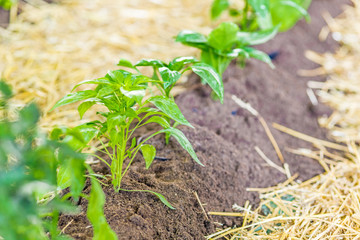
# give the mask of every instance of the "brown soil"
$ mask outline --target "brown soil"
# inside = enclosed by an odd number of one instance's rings
[[[192,143],[200,159],[207,167],[202,167],[193,162],[187,154],[174,140],[165,146],[163,137],[155,138],[151,142],[158,150],[158,156],[169,158],[169,161],[155,161],[149,170],[145,170],[145,166],[140,156],[133,164],[123,183],[123,188],[134,189],[147,189],[162,193],[177,209],[172,211],[166,207],[153,195],[145,193],[114,192],[112,187],[104,187],[107,199],[105,210],[108,222],[121,239],[204,239],[204,235],[214,232],[217,221],[228,226],[238,223],[236,219],[212,217],[208,221],[193,193],[196,192],[207,211],[229,211],[234,203],[241,205],[247,200],[255,206],[259,197],[254,193],[245,191],[249,187],[267,187],[285,180],[285,176],[266,165],[253,149],[258,145],[267,156],[275,162],[279,162],[271,144],[257,119],[237,106],[230,98],[233,94],[250,103],[265,119],[269,124],[276,122],[319,138],[325,138],[326,134],[317,124],[317,116],[329,110],[325,108],[312,108],[306,94],[306,80],[296,75],[297,70],[301,68],[314,68],[314,64],[304,58],[303,54],[305,50],[327,51],[333,49],[336,45],[333,41],[319,42],[317,36],[324,23],[320,14],[327,9],[333,16],[342,12],[340,7],[346,0],[314,0],[309,11],[312,17],[311,25],[301,21],[292,31],[278,35],[276,39],[261,47],[268,52],[279,51],[280,55],[274,62],[277,68],[273,70],[264,64],[254,61],[249,62],[244,70],[233,64],[225,74],[225,99],[223,105],[210,99],[210,90],[205,87],[195,89],[178,96],[176,100],[184,114],[197,129],[181,128]],[[307,146],[303,142],[271,129],[281,148],[292,173],[299,173],[301,179],[307,179],[319,173],[323,170],[317,162],[297,156],[291,155],[284,150],[286,147],[295,148]],[[92,230],[85,214],[87,204],[84,199],[81,203],[84,212],[76,216],[61,216],[59,227],[63,227],[72,220],[71,224],[65,229],[65,233],[77,239],[90,239]],[[106,167],[96,166],[99,172],[108,173]],[[193,84],[199,81],[195,78],[189,81]]]
[[[9,21],[9,11],[3,10],[5,9],[0,8],[0,27],[6,27]]]

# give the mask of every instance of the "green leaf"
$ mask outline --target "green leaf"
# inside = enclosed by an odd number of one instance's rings
[[[96,88],[97,94],[97,95],[95,99],[94,98],[88,99],[86,100],[88,101],[92,100],[96,100],[99,101],[98,99],[100,99],[104,97],[108,96],[115,92],[117,89],[116,90],[113,86],[109,85],[100,85]]]
[[[111,240],[118,240],[117,236],[113,230],[110,227],[105,218],[103,210],[105,202],[105,195],[99,183],[91,177],[91,191],[88,205],[87,214],[89,220],[93,226],[93,240],[104,240],[102,239]]]
[[[13,93],[12,92],[11,86],[6,83],[5,81],[1,80],[0,81],[0,91],[2,94],[2,98],[6,99],[6,100],[11,98]],[[1,99],[1,94],[0,97]]]
[[[147,144],[143,144],[140,148],[145,161],[146,167],[146,169],[150,169],[149,168],[154,159],[156,155],[156,150],[154,146]]]
[[[70,177],[71,182],[70,189],[73,197],[75,201],[77,201],[84,187],[85,183],[85,176],[84,178],[85,171],[84,160],[80,159],[73,158],[69,160],[69,164],[71,171],[71,179]]]
[[[254,45],[262,44],[270,40],[275,37],[278,31],[279,27],[277,25],[276,27],[266,30],[259,31],[253,32],[244,32],[240,31],[237,33],[237,37],[238,41],[241,46]]]
[[[235,23],[231,22],[226,22],[222,23],[209,34],[208,39],[208,44],[212,47],[220,51],[223,51],[231,49],[234,44],[237,40],[237,33],[240,29],[239,28]]]
[[[134,137],[133,136],[132,141],[130,148],[134,148],[136,145],[137,144],[136,137]]]
[[[180,124],[192,127],[192,126],[185,118],[178,107],[174,101],[174,100],[168,98],[164,96],[155,96],[150,98],[146,101],[150,102],[156,106],[156,107],[175,121],[180,123]]]
[[[168,128],[166,129],[161,130],[157,133],[167,133],[174,137],[178,142],[190,155],[195,161],[196,162],[202,166],[204,166],[200,161],[197,156],[191,144],[184,134],[179,130],[175,128]]]
[[[61,135],[65,136],[62,142],[65,143],[73,149],[78,150],[81,146],[81,148],[85,147],[86,143],[84,139],[83,133],[76,127],[74,128],[69,128],[65,127],[61,130],[63,130],[63,134]]]
[[[75,201],[77,201],[84,187],[85,181],[85,176],[84,178],[85,171],[84,160],[82,159],[70,158],[68,156],[68,160],[66,161],[64,165],[61,165],[57,174],[57,182],[59,189],[64,189],[70,186],[70,190]]]
[[[98,94],[95,91],[91,90],[87,90],[83,91],[80,91],[73,93],[68,94],[61,99],[54,105],[50,111],[54,110],[56,108],[73,103],[84,100],[90,98],[94,97]]]
[[[62,129],[58,128],[54,128],[50,133],[49,138],[52,140],[59,140],[63,133]]]
[[[148,190],[134,190],[120,189],[121,191],[132,192],[147,192],[153,194],[158,197],[160,201],[168,207],[173,210],[175,210],[175,208],[168,202],[164,196],[158,193]]]
[[[296,10],[308,21],[310,20],[310,17],[306,9],[301,6],[298,4],[292,1],[288,0],[283,0],[279,2],[282,3],[280,4],[291,7]]]
[[[226,10],[229,6],[230,5],[229,0],[214,0],[211,7],[211,19],[214,20],[218,18],[224,10]]]
[[[109,146],[113,147],[113,148],[118,145],[122,145],[124,143],[123,134],[122,136],[123,131],[119,131],[113,128],[114,129],[108,129],[109,135]]]
[[[70,182],[71,176],[71,172],[68,168],[70,167],[67,165],[63,165],[59,167],[57,174],[57,185],[60,190],[62,190],[70,186],[71,184],[71,180]]]
[[[306,10],[312,1],[308,0],[270,0],[270,4],[271,8],[270,9],[273,23],[280,26],[279,31],[283,32],[288,30],[293,27],[296,23],[301,17],[305,17],[308,22],[310,17]]]
[[[99,133],[99,130],[98,130],[96,125],[91,123],[86,123],[77,126],[74,128],[55,128],[51,133],[51,139],[55,140],[59,140],[60,138],[64,136],[62,140],[63,143],[65,143],[73,149],[77,151],[82,149],[88,146],[89,142],[93,140]]]
[[[126,110],[124,114],[126,117],[132,118],[140,120],[140,118],[137,114],[135,110],[133,108],[130,108],[126,109]]]
[[[232,60],[236,58],[239,55],[237,54],[234,56],[228,56],[229,52],[223,53],[224,54],[215,53],[215,52],[211,50],[209,51],[202,51],[201,54],[201,62],[208,64],[213,67],[220,76],[220,78]],[[234,53],[232,49],[230,53]]]
[[[234,59],[238,57],[239,56],[244,56],[245,58],[249,58],[249,54],[243,49],[241,48],[235,48],[233,49],[229,52],[224,55],[232,59]]]
[[[120,59],[117,65],[117,66],[121,66],[133,69],[136,69],[136,67],[128,60],[121,58],[123,59]]]
[[[102,78],[94,79],[90,80],[86,80],[82,81],[76,85],[74,87],[71,91],[73,91],[79,86],[85,84],[111,84],[111,83],[108,78],[104,77]]]
[[[164,128],[169,128],[170,126],[169,122],[165,119],[163,117],[157,116],[153,116],[147,120],[144,124],[144,125],[150,123],[157,123]]]
[[[108,115],[107,119],[107,123],[108,129],[109,131],[115,128],[115,126],[119,126],[127,124],[126,123],[126,116],[119,113],[112,113]]]
[[[110,95],[106,95],[108,96],[101,97],[101,103],[103,103],[110,111],[114,111],[116,112],[120,110],[118,109],[121,109],[126,106],[127,101],[119,101],[119,100],[116,94],[112,94]]]
[[[120,88],[121,93],[125,95],[127,97],[137,102],[137,103],[141,103],[142,100],[145,95],[146,92],[145,89],[136,90],[128,91],[122,88]]]
[[[79,131],[81,134],[85,144],[89,144],[90,140],[91,141],[98,135],[99,131],[97,127],[93,124],[90,122],[91,123],[87,123],[79,125],[74,128],[74,130]]]
[[[163,195],[149,190],[144,190],[144,192],[148,192],[153,194],[157,196],[161,202],[171,209],[174,210],[176,209],[167,201],[167,200]]]
[[[271,68],[275,68],[275,67],[272,62],[269,56],[265,53],[256,49],[248,47],[247,47],[243,49],[248,53],[250,57],[260,60],[268,64]]]
[[[172,60],[169,64],[169,69],[171,70],[180,71],[184,66],[188,64],[193,63],[199,62],[195,57],[191,57],[191,56],[189,57],[178,57]]]
[[[36,123],[37,123],[40,117],[40,111],[36,104],[32,103],[22,109],[21,110],[19,113],[19,121],[16,122],[16,124],[14,124],[14,131],[19,133],[22,134],[26,131],[36,127]]]
[[[95,104],[97,103],[94,101],[85,101],[79,105],[78,110],[80,117],[81,120],[83,117],[83,116],[87,110]]]
[[[248,0],[249,3],[254,10],[257,16],[257,20],[260,27],[263,30],[272,28],[273,26],[272,20],[270,12],[270,5],[269,0]]]
[[[108,76],[114,81],[117,83],[123,83],[126,78],[130,75],[132,74],[128,72],[123,70],[114,70],[112,71],[108,71],[107,76]]]
[[[182,30],[177,36],[175,40],[177,42],[181,42],[182,44],[194,47],[201,49],[206,49],[208,48],[207,43],[207,38],[203,34],[195,32],[188,30]]]
[[[176,40],[178,42],[198,43],[205,43],[207,42],[207,38],[203,34],[196,32],[188,30],[183,30],[177,35]]]
[[[174,84],[180,79],[181,75],[182,74],[177,71],[173,71],[166,67],[161,67],[160,69],[159,67],[159,72],[164,83],[164,88],[165,90]]]
[[[167,65],[163,62],[159,60],[153,59],[143,59],[139,61],[134,65],[137,66],[151,66],[157,68],[163,67]]]
[[[209,65],[204,63],[197,63],[192,66],[191,67],[192,71],[199,76],[202,80],[204,82],[208,84],[220,99],[221,103],[223,103],[224,91],[223,81],[222,80],[218,73]]]

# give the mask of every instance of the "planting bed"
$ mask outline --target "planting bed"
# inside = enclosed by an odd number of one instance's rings
[[[299,68],[311,69],[316,65],[304,58],[304,51],[310,49],[319,52],[333,50],[337,43],[329,39],[325,42],[319,42],[318,33],[325,24],[321,17],[322,11],[329,11],[333,16],[341,13],[341,5],[349,2],[344,0],[314,0],[309,10],[312,20],[311,25],[302,21],[294,28],[285,34],[280,34],[273,40],[261,47],[265,52],[279,52],[278,57],[273,61],[277,68],[273,71],[265,64],[251,60],[243,70],[232,64],[224,74],[225,97],[223,105],[210,99],[210,89],[199,85],[199,80],[194,76],[189,79],[189,91],[178,96],[176,101],[187,119],[195,126],[195,130],[185,127],[181,128],[192,144],[200,160],[204,163],[205,167],[196,164],[184,150],[173,140],[167,146],[162,136],[150,140],[157,150],[157,156],[169,160],[155,160],[149,170],[145,170],[145,165],[140,155],[134,162],[123,182],[123,189],[147,189],[162,193],[177,210],[171,210],[166,207],[153,195],[145,193],[114,192],[110,182],[108,187],[104,187],[106,197],[105,214],[110,225],[121,239],[203,239],[203,236],[214,232],[218,222],[231,226],[238,222],[218,217],[207,217],[202,210],[194,193],[196,192],[206,211],[230,211],[233,203],[241,205],[248,199],[252,205],[257,205],[258,199],[257,194],[245,191],[250,187],[268,187],[285,180],[286,176],[267,166],[254,149],[256,145],[273,161],[280,164],[272,146],[257,118],[239,107],[230,97],[234,95],[250,103],[264,118],[270,124],[275,122],[318,138],[325,138],[325,130],[320,129],[317,124],[317,117],[328,111],[323,107],[312,107],[306,93],[306,80],[296,75]],[[317,162],[287,153],[284,148],[296,148],[304,146],[303,142],[271,129],[281,149],[292,174],[298,173],[302,181],[322,172],[322,168]],[[93,233],[85,213],[87,201],[81,200],[83,211],[77,216],[60,216],[60,228],[65,228],[64,232],[78,239],[90,239]],[[99,164],[95,168],[99,173],[108,174],[110,170]],[[153,129],[144,129],[142,134],[147,135]]]

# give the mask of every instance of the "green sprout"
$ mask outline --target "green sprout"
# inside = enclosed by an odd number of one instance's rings
[[[268,64],[272,67],[274,67],[269,56],[265,53],[249,46],[261,44],[269,40],[275,36],[278,29],[277,27],[267,30],[255,32],[243,32],[235,23],[229,22],[222,23],[207,36],[199,33],[187,30],[182,31],[176,36],[176,41],[188,46],[194,47],[201,50],[201,62],[202,62],[211,66],[217,71],[220,76],[222,75],[232,60],[236,59],[240,60],[243,65],[246,59],[253,58],[260,60]]]
[[[172,59],[168,64],[162,61],[154,59],[143,59],[139,61],[135,64],[131,64],[128,60],[122,59],[119,61],[118,66],[134,69],[137,73],[142,74],[138,68],[139,67],[152,67],[153,69],[152,79],[157,80],[152,82],[153,85],[159,89],[162,96],[168,98],[175,99],[171,93],[171,91],[176,83],[186,71],[191,71],[200,77],[202,82],[209,85],[215,94],[217,99],[219,99],[221,103],[223,103],[224,91],[223,82],[219,75],[212,66],[205,63],[200,62],[196,58],[192,57],[179,57]],[[168,144],[170,136],[170,133],[165,133],[166,144]],[[171,118],[163,117],[169,122],[167,123],[171,124]],[[175,127],[180,123],[175,121],[172,127]]]
[[[175,138],[178,142],[198,164],[203,165],[199,160],[191,144],[184,134],[173,126],[182,125],[192,127],[181,112],[170,93],[171,88],[179,78],[180,70],[184,71],[191,69],[202,77],[210,86],[215,81],[219,88],[218,93],[222,95],[222,86],[218,76],[213,69],[190,58],[173,60],[169,65],[156,60],[143,60],[134,65],[125,60],[121,60],[119,65],[134,69],[137,73],[121,70],[109,71],[105,77],[92,80],[85,80],[76,85],[73,90],[82,84],[96,84],[95,90],[86,90],[74,92],[65,96],[54,105],[53,109],[76,102],[82,102],[78,108],[80,118],[94,105],[105,107],[106,111],[97,113],[103,117],[104,121],[92,121],[78,126],[69,131],[75,131],[82,136],[87,144],[82,144],[76,141],[71,145],[80,150],[86,147],[91,140],[96,139],[101,143],[103,148],[95,150],[105,153],[110,158],[110,162],[96,155],[104,163],[110,168],[113,186],[116,191],[125,190],[121,188],[122,179],[126,174],[138,153],[142,152],[146,169],[150,167],[156,155],[156,148],[146,142],[155,136],[163,133]],[[134,137],[136,130],[150,123],[156,123],[162,128],[143,139]],[[147,77],[138,71],[137,66],[151,66],[160,73],[160,77]],[[150,85],[155,85],[162,89],[162,94],[153,96],[146,99],[145,95]],[[156,195],[168,207],[173,208],[162,195],[149,191]],[[53,131],[67,135],[66,131],[59,128]],[[74,139],[71,135],[64,137]],[[171,122],[175,122],[172,127]]]
[[[225,10],[229,10],[230,15],[239,19],[238,22],[242,30],[250,32],[261,30],[265,30],[273,28],[275,26],[279,26],[279,31],[282,32],[286,31],[293,27],[299,19],[300,20],[303,16],[308,22],[310,19],[309,15],[306,9],[310,6],[311,0],[245,0],[245,5],[243,9],[236,9],[232,7],[229,0],[213,0],[211,11],[211,16],[213,20],[218,18]]]

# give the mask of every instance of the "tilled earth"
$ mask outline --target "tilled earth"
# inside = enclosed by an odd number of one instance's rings
[[[206,218],[193,192],[197,193],[206,211],[231,211],[231,206],[235,203],[242,205],[248,199],[252,205],[258,204],[258,195],[245,190],[250,187],[266,187],[274,185],[286,179],[284,175],[267,165],[253,149],[256,145],[273,161],[280,164],[276,154],[258,119],[239,107],[230,97],[234,95],[250,103],[264,118],[270,126],[273,121],[301,132],[320,138],[326,138],[326,132],[317,125],[317,116],[330,112],[323,106],[313,108],[306,94],[306,81],[315,79],[306,79],[297,75],[298,69],[311,69],[317,66],[304,57],[304,51],[309,49],[320,52],[333,51],[337,44],[330,39],[324,42],[318,41],[318,34],[325,23],[320,15],[327,10],[334,16],[341,13],[341,6],[350,1],[340,0],[314,0],[309,10],[312,20],[310,24],[301,21],[290,31],[278,35],[275,39],[260,47],[264,51],[278,55],[274,61],[275,71],[259,61],[250,61],[243,70],[233,63],[224,75],[225,87],[225,97],[223,105],[211,99],[209,88],[202,86],[194,88],[199,82],[194,75],[189,82],[189,91],[178,96],[176,100],[187,119],[195,126],[195,130],[184,127],[180,127],[192,143],[195,150],[205,167],[198,166],[174,140],[165,146],[163,137],[154,138],[151,142],[157,149],[157,156],[169,159],[165,161],[155,160],[150,169],[145,171],[145,164],[139,155],[124,180],[123,187],[130,189],[147,189],[162,193],[172,203],[176,210],[169,210],[155,196],[145,193],[114,192],[112,186],[104,187],[107,199],[105,210],[108,222],[121,239],[204,239],[204,235],[214,232],[218,222],[230,226],[239,222],[235,218],[232,220],[219,217]],[[271,129],[293,174],[298,173],[302,181],[322,172],[322,168],[317,162],[285,152],[285,148],[307,147],[306,143]],[[90,239],[92,232],[91,226],[85,216],[87,201],[81,201],[82,213],[76,216],[61,216],[59,227],[63,227],[72,220],[71,224],[64,230],[76,239]],[[103,166],[97,165],[97,171],[105,174],[110,171]],[[144,134],[152,129],[143,129]]]

